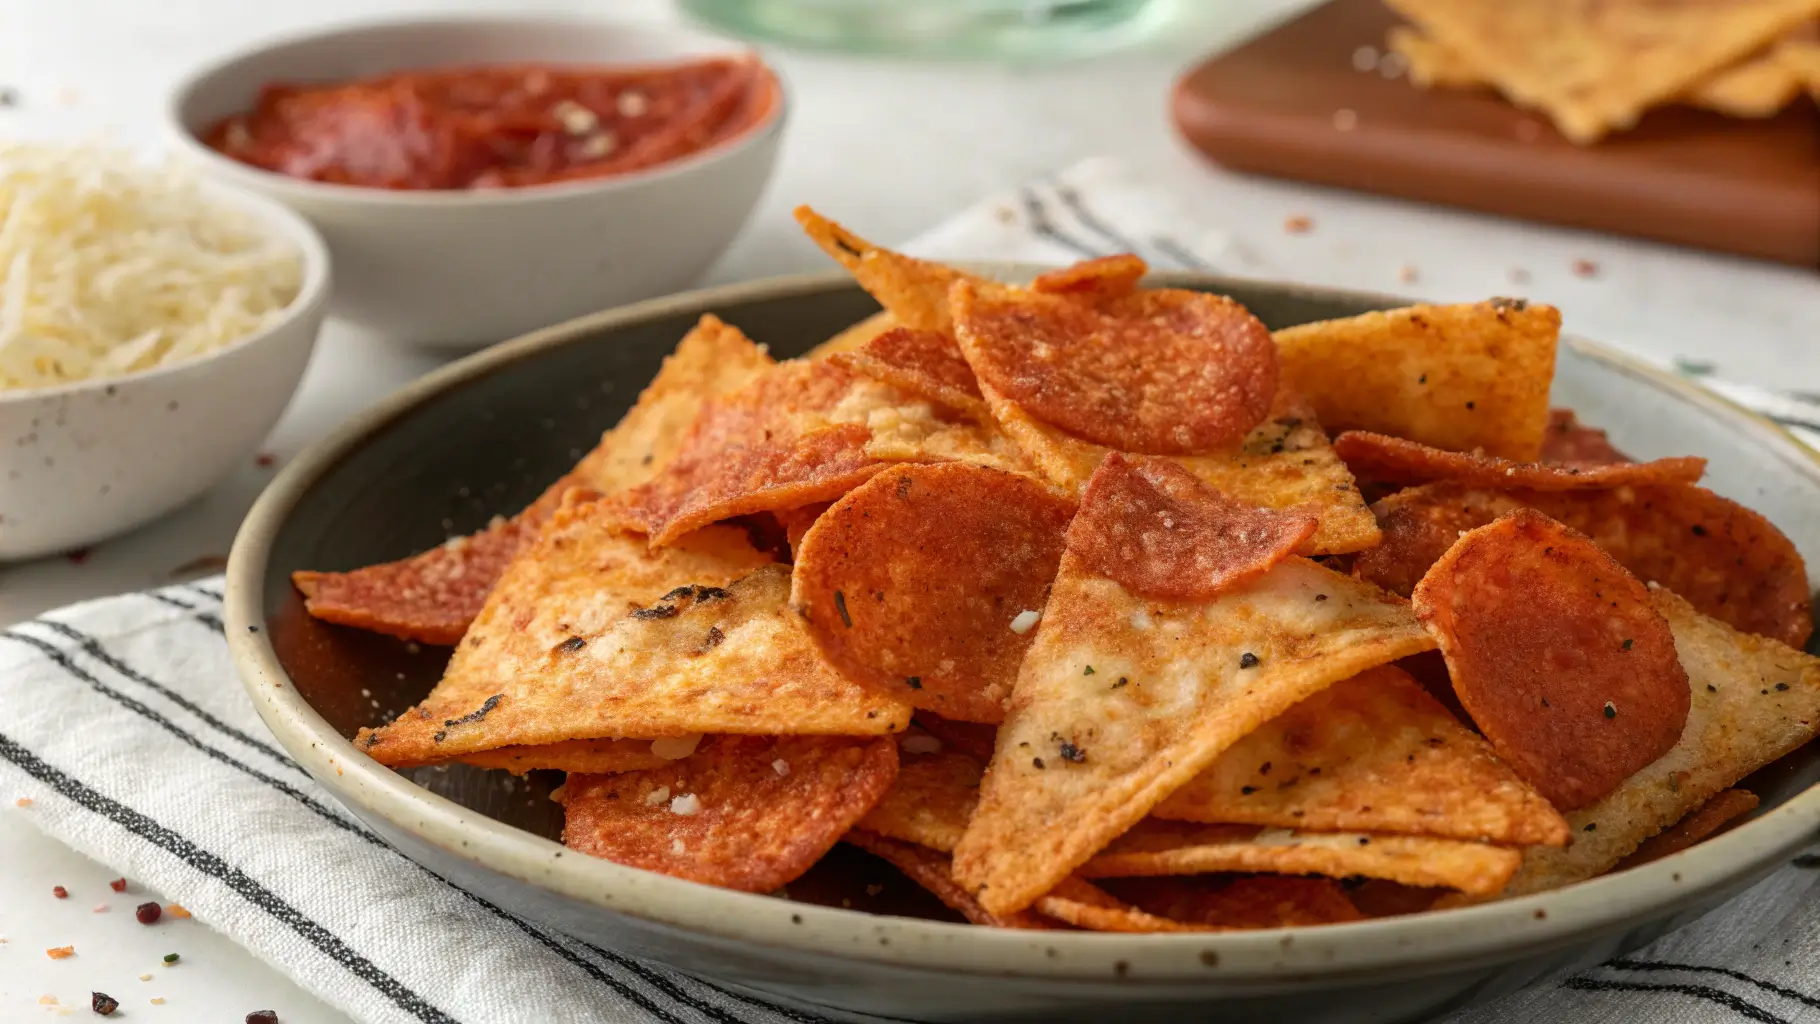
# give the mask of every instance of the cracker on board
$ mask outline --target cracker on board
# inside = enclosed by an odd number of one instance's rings
[[[763,373],[774,362],[736,328],[706,314],[682,340],[625,416],[578,465],[527,510],[473,535],[456,539],[412,558],[344,573],[298,572],[293,577],[312,615],[327,620],[428,643],[453,644],[460,640],[508,563],[529,545],[572,485],[609,493],[644,482],[670,462],[686,430],[709,398],[736,390]]]
[[[1320,514],[1319,526],[1299,553],[1307,555],[1343,553],[1367,549],[1379,541],[1377,525],[1344,463],[1333,453],[1326,436],[1306,402],[1280,387],[1270,417],[1249,435],[1238,452],[1227,455],[1173,457],[1176,461],[1210,486],[1233,499],[1276,510],[1310,504]],[[1085,441],[1038,419],[982,382],[982,390],[996,420],[1043,477],[1062,490],[1078,496],[1111,449]]]
[[[1152,819],[1140,822],[1078,868],[1084,878],[1247,872],[1381,878],[1411,886],[1448,888],[1475,895],[1498,893],[1518,870],[1524,856],[1517,850],[1483,843],[1419,836],[1402,836],[1346,832],[1318,833],[1240,825],[1209,825]]]
[[[1820,0],[1729,0],[1724,4],[1588,3],[1583,0],[1539,0],[1518,4],[1463,4],[1453,0],[1388,0],[1389,5],[1442,45],[1458,52],[1518,105],[1543,110],[1566,137],[1580,144],[1592,143],[1611,131],[1631,127],[1644,111],[1688,92],[1695,84],[1750,56],[1789,30],[1820,13]]]
[[[1450,451],[1399,438],[1367,431],[1346,431],[1333,440],[1334,449],[1360,481],[1412,485],[1442,480],[1490,488],[1525,488],[1537,490],[1607,489],[1618,487],[1697,482],[1704,473],[1706,459],[1687,456],[1666,458],[1640,463],[1633,462],[1563,463],[1519,462],[1479,453]]]
[[[1651,587],[1652,601],[1673,629],[1676,647],[1691,684],[1692,703],[1681,738],[1667,753],[1639,770],[1593,805],[1565,814],[1573,840],[1566,848],[1532,847],[1525,852],[1524,865],[1501,895],[1514,896],[1559,888],[1609,871],[1648,838],[1679,821],[1720,792],[1813,739],[1820,730],[1820,660],[1770,639],[1743,633],[1701,614],[1667,589]],[[1462,901],[1444,898],[1443,906]]]
[[[1212,454],[1236,449],[1270,412],[1278,375],[1275,347],[1265,326],[1243,306],[1221,295],[1174,289],[1144,290],[1096,305],[1058,295],[965,280],[955,282],[949,297],[956,340],[979,380],[1037,417],[1086,440],[1126,451],[1168,455]]]
[[[1158,457],[1129,457],[1114,451],[1101,462],[1082,496],[1080,511],[1067,526],[1066,545],[1092,571],[1115,581],[1137,596],[1201,602],[1265,572],[1300,548],[1318,527],[1319,515],[1309,508],[1266,509],[1235,501],[1206,485],[1181,465]]]
[[[896,321],[888,311],[882,310],[846,328],[810,349],[802,358],[808,360],[826,358],[839,353],[850,352],[863,347],[873,339],[897,326]]]
[[[1585,534],[1640,580],[1658,583],[1682,596],[1701,612],[1748,632],[1763,634],[1798,648],[1806,644],[1813,627],[1805,562],[1791,541],[1760,514],[1703,488],[1686,484],[1574,492],[1485,491],[1449,484],[1435,484],[1401,491],[1373,506],[1383,528],[1383,545],[1359,555],[1353,569],[1358,576],[1405,596],[1461,534],[1526,506]]]
[[[623,864],[717,886],[749,892],[770,892],[800,876],[836,843],[889,786],[896,773],[896,744],[891,738],[718,736],[707,739],[693,755],[661,768],[621,774],[569,776],[561,792],[564,809],[563,843],[572,849]]]
[[[1066,296],[1096,304],[1123,298],[1131,294],[1148,271],[1148,266],[1142,258],[1129,252],[1090,259],[1038,275],[1029,286],[1034,291]]]
[[[1635,461],[1611,444],[1605,430],[1581,423],[1572,409],[1555,408],[1550,410],[1539,459],[1546,463],[1570,463],[1584,465],[1623,463]]]
[[[1613,869],[1625,870],[1677,853],[1738,825],[1760,802],[1756,795],[1746,790],[1731,788],[1720,792],[1682,818],[1669,828],[1647,839]]]
[[[1364,916],[1335,880],[1329,878],[1260,874],[1225,878],[1186,876],[1154,876],[1102,881],[1101,888],[1145,912],[1172,920],[1238,929],[1305,926],[1361,920]]]
[[[1057,883],[1241,738],[1295,704],[1340,679],[1434,646],[1403,601],[1302,558],[1287,559],[1254,581],[1201,604],[1139,599],[1066,553],[1032,645],[1022,666],[977,810],[956,853],[956,875],[997,913],[1019,909]]]
[[[1073,506],[1030,477],[970,464],[901,465],[879,474],[835,503],[804,536],[795,560],[792,599],[814,641],[840,670],[876,689],[953,719],[997,723],[1033,634],[1015,626],[1020,615],[1041,610],[1059,562]]]
[[[947,855],[915,844],[903,842],[868,832],[863,827],[852,830],[844,837],[844,841],[889,862],[911,880],[975,925],[1022,929],[1053,929],[1059,926],[1053,921],[1031,911],[1021,911],[1006,915],[997,915],[985,910],[963,887],[953,880],[950,859]]]
[[[1337,683],[1299,703],[1235,743],[1210,766],[1153,809],[1154,817],[1210,823],[1249,824],[1327,832],[1352,831],[1420,835],[1513,845],[1562,844],[1569,838],[1565,823],[1552,806],[1497,759],[1484,739],[1465,728],[1406,672],[1386,664]]]
[[[859,827],[879,835],[949,854],[962,836],[977,800],[983,763],[964,752],[945,749],[925,754],[904,750],[900,739],[900,768],[897,780],[860,823]]]
[[[954,281],[973,277],[941,264],[912,258],[870,243],[806,206],[798,206],[793,214],[807,235],[832,258],[841,264],[893,317],[897,325],[913,329],[947,333],[953,328],[948,305],[948,289]]]
[[[424,701],[381,729],[361,731],[356,743],[382,763],[417,763],[506,746],[539,745],[586,738],[656,738],[700,733],[869,735],[903,729],[911,716],[908,706],[842,678],[815,650],[788,604],[788,568],[774,565],[753,568],[763,557],[731,526],[699,531],[675,547],[636,554],[641,538],[612,533],[611,511],[590,505],[573,510],[572,522],[558,521],[507,574],[452,660],[444,678]]]
[[[1328,431],[1370,430],[1453,451],[1483,450],[1502,459],[1533,460],[1539,453],[1548,414],[1548,395],[1553,376],[1561,314],[1553,307],[1511,298],[1469,304],[1416,306],[1290,327],[1275,332],[1284,386],[1303,395]]]
[[[952,338],[943,334],[899,327],[885,331],[856,348],[829,356],[830,360],[851,371],[889,384],[908,394],[943,406],[978,420],[989,420],[990,413],[980,392],[977,379]]]
[[[1412,599],[1415,612],[1437,640],[1459,698],[1475,725],[1512,769],[1560,810],[1575,810],[1594,802],[1675,745],[1686,723],[1690,699],[1688,676],[1678,660],[1671,630],[1642,584],[1588,538],[1531,509],[1521,509],[1462,536],[1416,586]]]

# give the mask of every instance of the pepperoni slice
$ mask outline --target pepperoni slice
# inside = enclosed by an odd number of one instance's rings
[[[1149,271],[1146,262],[1134,254],[1125,253],[1092,259],[1040,275],[1030,284],[1033,291],[1069,296],[1098,303],[1124,297],[1132,293],[1141,279]]]
[[[982,420],[990,415],[973,371],[950,336],[939,332],[897,327],[880,334],[855,351],[834,353],[828,357],[830,362],[854,372],[889,384],[907,393]]]
[[[1589,426],[1580,422],[1573,410],[1564,408],[1550,409],[1548,422],[1543,438],[1540,458],[1542,462],[1585,466],[1597,464],[1627,463],[1635,461],[1612,445],[1605,430]]]
[[[1334,439],[1333,448],[1358,479],[1378,483],[1416,484],[1444,480],[1491,488],[1527,488],[1551,491],[1606,488],[1698,481],[1705,471],[1706,459],[1694,457],[1673,457],[1642,463],[1570,462],[1548,464],[1517,462],[1478,453],[1453,452],[1394,437],[1365,431],[1347,431]]]

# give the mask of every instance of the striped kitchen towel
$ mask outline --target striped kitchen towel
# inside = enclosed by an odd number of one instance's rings
[[[467,893],[391,850],[305,774],[264,729],[236,680],[222,633],[219,579],[81,604],[0,633],[0,794],[30,798],[29,807],[0,809],[11,828],[21,819],[166,895],[363,1024],[569,1022],[812,1024],[817,1019],[568,938]],[[1502,1000],[1448,1018],[1457,1024],[1527,1021],[1820,1023],[1820,873],[1804,858],[1786,866],[1737,900],[1628,958],[1552,977]],[[971,211],[913,246],[925,254],[1054,261],[1132,249],[1161,267],[1217,267],[1232,243],[1115,163],[1096,161]],[[1797,426],[1820,418],[1801,397],[1739,388],[1727,393]]]

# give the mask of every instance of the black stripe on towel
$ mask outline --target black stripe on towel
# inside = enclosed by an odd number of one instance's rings
[[[1658,993],[1674,994],[1704,1000],[1725,1008],[1744,1018],[1764,1024],[1793,1024],[1788,1020],[1771,1013],[1730,993],[1707,986],[1669,983],[1651,984],[1616,980],[1572,977],[1562,983],[1563,987],[1582,991]]]
[[[1772,982],[1766,981],[1737,970],[1723,967],[1625,959],[1608,960],[1603,966],[1614,969],[1644,972],[1679,972],[1713,974],[1744,982],[1771,993],[1813,1008],[1820,1008],[1820,999]]]

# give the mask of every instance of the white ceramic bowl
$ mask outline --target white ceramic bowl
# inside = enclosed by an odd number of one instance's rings
[[[331,282],[329,255],[318,233],[293,211],[266,198],[219,184],[204,186],[209,200],[250,212],[274,234],[296,246],[304,268],[299,294],[271,327],[195,359],[132,374],[30,390],[0,390],[0,563],[72,550],[123,533],[196,498],[253,453],[285,409],[309,362],[328,304]]]
[[[743,51],[724,41],[692,30],[555,17],[485,17],[421,19],[350,27],[268,43],[212,63],[178,85],[167,111],[178,148],[214,174],[289,204],[318,226],[336,260],[339,282],[332,313],[390,340],[425,346],[469,350],[584,313],[678,290],[692,282],[722,253],[749,215],[770,175],[785,118],[786,96],[772,73],[772,105],[759,122],[732,140],[678,161],[614,178],[526,188],[473,191],[392,191],[298,180],[242,164],[204,146],[198,135],[225,116],[251,109],[261,86],[274,81],[336,81],[404,69],[525,61],[564,64],[644,64]]]

